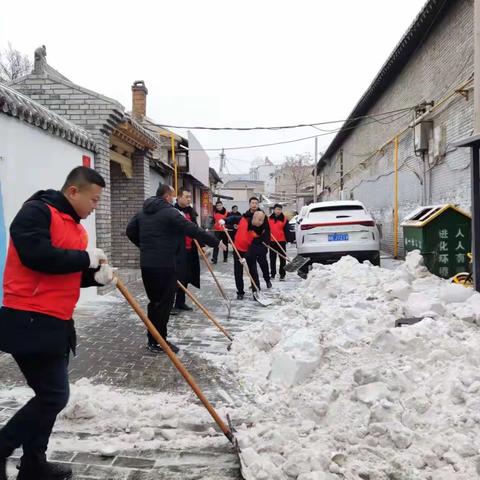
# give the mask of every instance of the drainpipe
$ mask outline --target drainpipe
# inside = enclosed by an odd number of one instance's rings
[[[175,141],[174,136],[175,135],[171,134],[171,144],[172,160],[174,168],[174,188],[176,197],[178,197],[178,168],[176,159],[175,148]]]

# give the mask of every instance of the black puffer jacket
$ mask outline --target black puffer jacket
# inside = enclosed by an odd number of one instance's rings
[[[188,236],[197,239],[200,243],[213,247],[218,246],[219,240],[213,235],[205,231],[192,222],[187,220],[175,207],[159,197],[151,197],[144,202],[143,210],[134,216],[130,221],[126,230],[126,235],[140,250],[140,262],[142,268],[176,268],[177,256],[182,250],[184,243],[184,237]]]

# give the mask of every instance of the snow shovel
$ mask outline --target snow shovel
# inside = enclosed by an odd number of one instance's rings
[[[254,288],[253,292],[253,296],[255,300],[263,306],[268,307],[273,303],[271,300],[267,299],[261,295],[260,290],[256,284],[250,272],[247,264],[244,258],[242,258],[231,237],[227,230],[224,227],[224,230],[229,241],[245,271],[246,271]]]
[[[177,369],[192,389],[197,397],[205,407],[228,440],[231,442],[239,458],[242,478],[246,480],[251,480],[251,476],[245,471],[245,464],[241,456],[241,452],[237,441],[234,435],[234,430],[223,421],[215,409],[210,403],[203,393],[194,379],[182,363],[170,348],[168,344],[159,333],[139,304],[126,287],[120,278],[116,276],[117,281],[116,286],[121,293],[146,326],[148,330],[162,348]]]
[[[182,289],[184,292],[192,301],[205,315],[225,336],[227,338],[231,341],[233,341],[233,337],[225,330],[213,316],[196,298],[180,281],[177,282],[178,287]]]
[[[300,255],[298,255],[292,259],[294,260],[289,259],[287,254],[273,234],[271,232],[271,236],[278,246],[280,250],[285,256],[289,263],[286,265],[285,270],[290,273],[297,271],[305,265],[311,260]]]
[[[204,261],[214,280],[221,294],[225,301],[227,308],[227,318],[230,318],[231,308],[231,300],[229,299],[215,274],[209,261],[205,253],[196,239],[193,240]]]

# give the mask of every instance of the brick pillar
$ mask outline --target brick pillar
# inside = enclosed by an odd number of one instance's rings
[[[133,175],[130,179],[122,172],[119,164],[112,162],[110,166],[111,190],[111,220],[112,242],[112,262],[116,267],[125,268],[139,268],[139,253],[138,248],[129,241],[125,234],[126,227],[129,221],[142,207],[145,198],[149,197],[149,162],[147,158],[143,153],[140,153],[133,158]]]

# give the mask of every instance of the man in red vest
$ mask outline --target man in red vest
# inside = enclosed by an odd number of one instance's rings
[[[4,274],[4,290],[3,305],[0,309],[0,350],[12,355],[35,394],[10,420],[0,431],[0,480],[6,480],[6,460],[16,448],[22,447],[23,451],[17,480],[59,480],[71,478],[72,472],[69,467],[47,462],[46,452],[50,435],[58,413],[66,406],[69,396],[68,361],[70,349],[75,353],[76,339],[72,315],[82,287],[105,285],[114,282],[113,269],[104,263],[108,260],[101,249],[86,250],[88,242],[87,232],[79,222],[94,212],[106,183],[100,174],[88,167],[77,167],[69,174],[61,191],[49,190],[38,192],[26,201],[12,222],[10,229],[10,240]]]
[[[213,215],[214,221],[214,227],[215,235],[221,243],[227,246],[227,250],[224,250],[223,257],[223,261],[227,263],[228,255],[228,241],[225,234],[223,226],[221,222],[226,220],[228,213],[221,201],[217,201],[215,207]],[[215,247],[213,251],[212,259],[212,263],[216,265],[218,258],[219,247]]]
[[[271,236],[271,240],[270,244],[271,248],[270,253],[270,266],[271,278],[274,279],[276,275],[276,268],[277,252],[279,253],[280,265],[279,273],[280,275],[280,280],[283,281],[286,275],[285,268],[286,262],[284,258],[285,254],[287,241],[289,240],[290,234],[288,227],[288,220],[284,215],[282,211],[282,205],[275,203],[273,212],[269,218],[269,223]]]
[[[244,296],[243,265],[246,263],[254,281],[259,288],[259,279],[257,267],[257,261],[255,252],[252,252],[252,246],[255,240],[260,238],[264,235],[265,229],[265,216],[264,212],[256,211],[250,217],[242,216],[238,226],[234,243],[242,259],[241,260],[234,254],[234,273],[238,300],[243,300]],[[252,284],[252,290],[255,288]]]

